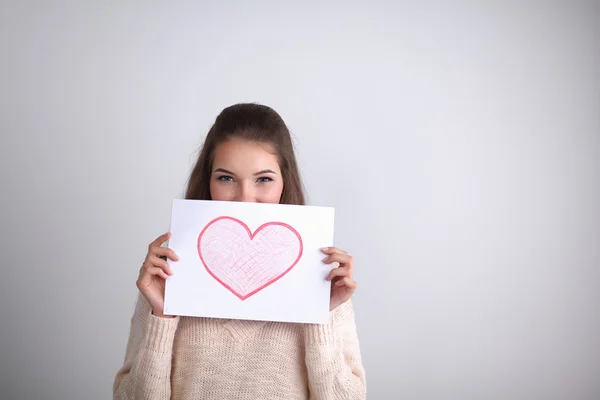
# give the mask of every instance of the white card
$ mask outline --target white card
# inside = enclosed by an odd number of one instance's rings
[[[305,206],[238,202],[188,200],[173,200],[169,246],[179,257],[178,261],[168,261],[174,273],[166,281],[164,314],[172,315],[324,324],[328,322],[331,283],[325,279],[332,266],[322,262],[326,255],[319,250],[333,245],[334,209],[330,207]]]

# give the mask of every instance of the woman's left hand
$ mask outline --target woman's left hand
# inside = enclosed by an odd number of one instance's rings
[[[326,279],[331,281],[330,312],[338,306],[350,299],[356,288],[357,284],[353,277],[353,257],[346,253],[346,252],[335,247],[325,248],[320,250],[329,256],[322,261],[326,264],[331,264],[334,262],[340,263],[338,267],[331,270]]]

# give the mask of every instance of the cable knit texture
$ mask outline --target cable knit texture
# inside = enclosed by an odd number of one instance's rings
[[[324,325],[186,317],[162,318],[152,315],[149,302],[140,294],[131,323],[130,333],[123,365],[116,375],[114,383],[114,399],[217,399],[221,400],[292,399],[366,399],[365,373],[362,364],[352,302],[348,301],[330,313],[329,323]]]

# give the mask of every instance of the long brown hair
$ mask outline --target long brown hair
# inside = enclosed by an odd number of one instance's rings
[[[220,144],[230,139],[237,138],[271,145],[276,152],[284,184],[283,190],[280,201],[281,204],[288,204],[305,205],[305,199],[303,186],[301,181],[290,132],[280,115],[270,107],[254,103],[240,103],[225,108],[217,117],[207,135],[198,159],[189,177],[185,199],[211,200],[210,189],[210,181],[215,149]]]

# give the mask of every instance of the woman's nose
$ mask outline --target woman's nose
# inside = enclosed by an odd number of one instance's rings
[[[240,185],[236,198],[236,201],[245,202],[254,202],[255,200],[255,196],[252,189],[246,185]]]

